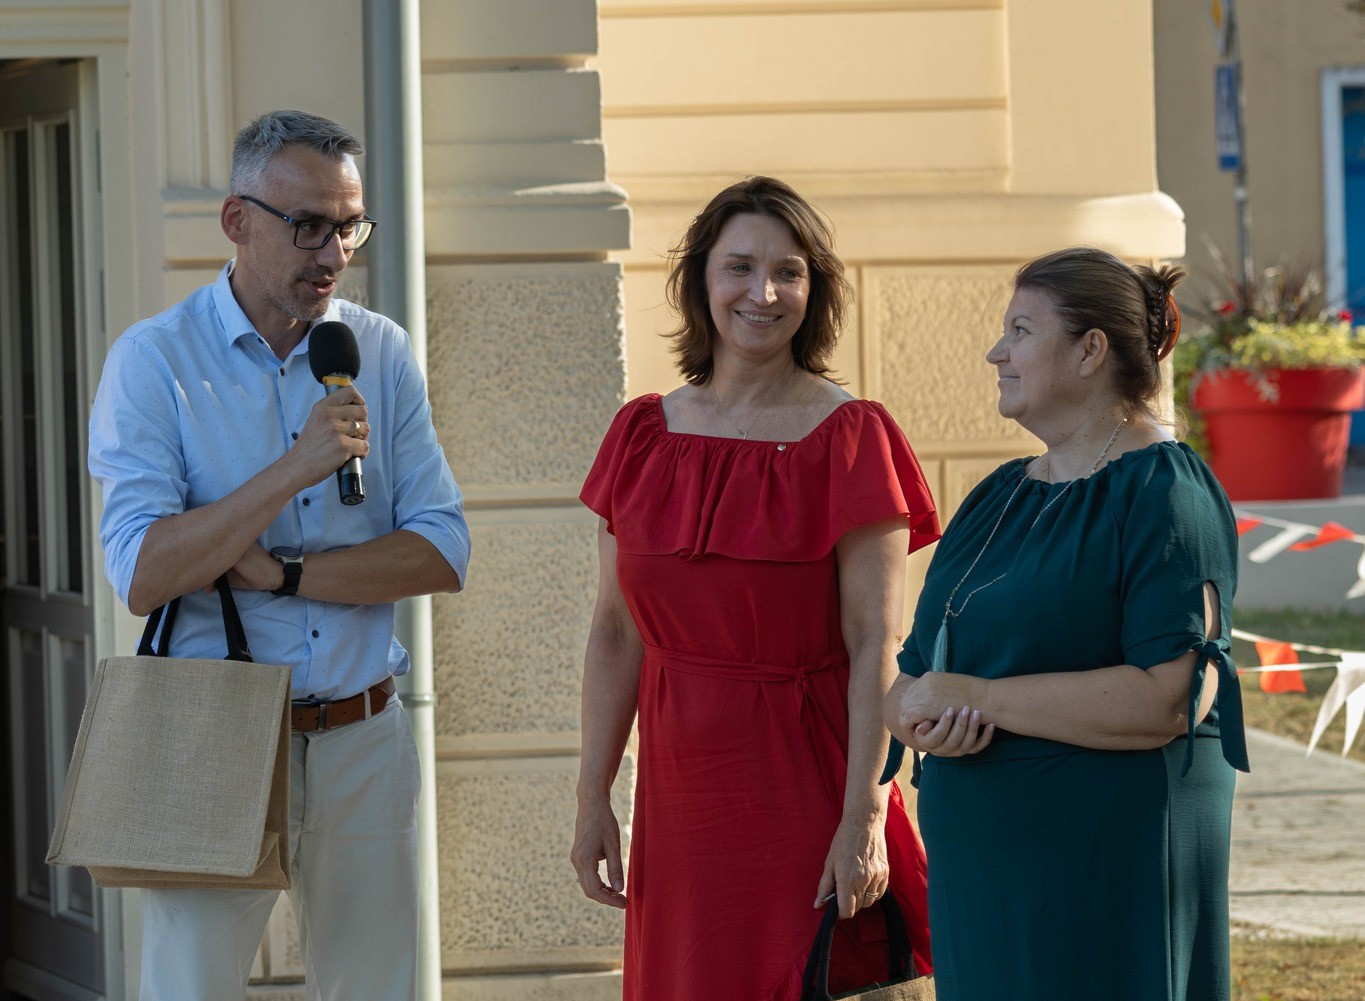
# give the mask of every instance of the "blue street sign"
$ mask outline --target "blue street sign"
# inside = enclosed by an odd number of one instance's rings
[[[1243,148],[1238,96],[1238,63],[1215,66],[1215,128],[1219,171],[1238,172],[1242,168]]]

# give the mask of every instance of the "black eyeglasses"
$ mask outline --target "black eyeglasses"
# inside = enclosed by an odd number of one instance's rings
[[[294,230],[294,247],[304,250],[316,250],[325,247],[339,233],[344,251],[352,251],[363,247],[371,236],[377,220],[364,215],[360,220],[334,221],[323,219],[296,219],[251,196],[237,195],[243,200],[251,203],[291,225]]]

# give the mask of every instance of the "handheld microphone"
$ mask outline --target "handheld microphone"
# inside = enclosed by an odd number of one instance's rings
[[[339,321],[327,321],[316,326],[310,331],[308,357],[313,376],[324,386],[327,395],[352,384],[360,369],[360,355],[355,335],[349,326]],[[341,504],[350,506],[362,503],[365,498],[360,458],[352,456],[336,471]]]

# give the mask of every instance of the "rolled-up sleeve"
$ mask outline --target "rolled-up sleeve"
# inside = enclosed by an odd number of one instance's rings
[[[178,417],[175,411],[178,397],[174,380],[163,361],[133,338],[124,337],[112,345],[92,407],[88,469],[101,487],[103,499],[100,532],[106,574],[120,600],[126,603],[144,537],[154,521],[184,512],[188,490]]]
[[[434,546],[455,572],[462,588],[466,585],[471,548],[470,534],[463,510],[462,497],[435,431],[424,378],[406,349],[396,369],[395,407],[393,519],[395,529],[410,531],[426,539]],[[408,348],[407,337],[403,336],[403,348]]]

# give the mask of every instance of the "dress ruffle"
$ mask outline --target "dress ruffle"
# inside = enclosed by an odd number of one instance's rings
[[[845,402],[804,438],[790,442],[722,438],[669,431],[659,394],[647,394],[624,405],[613,420],[579,497],[604,520],[621,548],[640,554],[676,554],[690,560],[716,554],[733,558],[799,562],[823,559],[847,531],[902,515],[909,521],[911,553],[937,539],[941,533],[933,500],[918,463],[903,433],[880,403],[860,400]],[[630,510],[633,516],[619,524],[615,513]],[[727,490],[732,480],[742,488]]]

